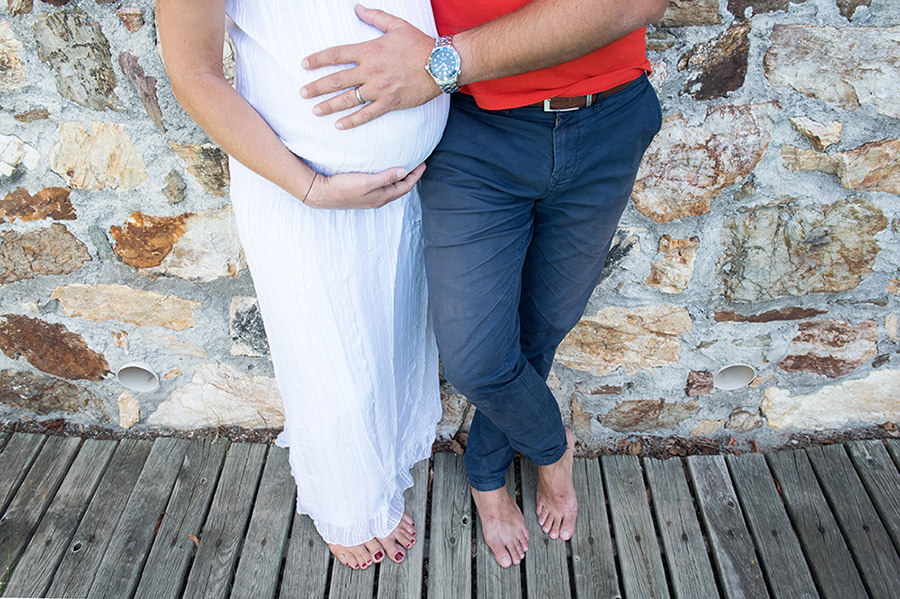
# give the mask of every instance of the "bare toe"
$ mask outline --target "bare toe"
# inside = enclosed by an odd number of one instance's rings
[[[371,557],[373,563],[379,563],[385,558],[385,554],[380,543],[375,538],[363,544]]]

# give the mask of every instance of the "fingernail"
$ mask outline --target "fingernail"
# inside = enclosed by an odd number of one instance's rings
[[[383,555],[384,554],[380,551],[378,551],[374,556],[375,559],[377,560],[382,559]]]
[[[398,552],[394,557],[396,561],[402,561],[402,560],[404,556],[402,552]]]
[[[401,180],[407,176],[407,171],[404,169],[398,169],[396,173],[397,180]]]
[[[306,98],[310,97],[309,96],[309,92],[306,89],[305,87],[301,87],[300,92],[301,97]]]
[[[344,124],[341,122],[337,122],[335,126],[336,126],[337,129],[342,130],[345,128]]]
[[[301,63],[301,65],[304,69],[308,69],[310,65],[309,61],[307,59],[303,59]]]
[[[323,110],[321,107],[317,106],[313,108],[313,111],[314,115],[318,116],[322,116],[323,112]]]

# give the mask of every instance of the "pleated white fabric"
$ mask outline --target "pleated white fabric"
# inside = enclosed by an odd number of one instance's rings
[[[260,304],[278,384],[285,406],[285,428],[277,443],[290,448],[291,469],[298,487],[297,511],[311,515],[321,536],[329,543],[353,545],[390,533],[403,514],[403,491],[411,485],[410,466],[429,456],[441,410],[438,385],[437,352],[428,316],[423,263],[419,197],[416,191],[377,210],[332,211],[312,209],[270,182],[231,159],[231,196],[238,228]],[[447,115],[446,97],[415,109],[392,113],[356,129],[341,132],[332,126],[337,117],[314,118],[310,102],[299,97],[299,86],[324,74],[304,72],[300,65],[301,58],[321,48],[373,38],[380,33],[356,19],[352,2],[341,0],[228,0],[229,30],[237,50],[237,88],[295,153],[320,172],[376,171],[395,166],[413,167],[424,160],[439,140]],[[434,34],[434,27],[427,0],[386,1],[378,6]]]

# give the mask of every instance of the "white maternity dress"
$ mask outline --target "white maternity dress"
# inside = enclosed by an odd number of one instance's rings
[[[410,466],[429,456],[440,412],[436,349],[426,307],[419,200],[416,191],[377,210],[324,210],[312,208],[232,159],[231,195],[240,236],[259,300],[277,380],[285,410],[285,427],[277,442],[290,448],[291,469],[297,485],[297,511],[309,514],[326,542],[350,546],[390,533],[403,515],[403,491],[411,485]],[[357,19],[352,0],[227,0],[228,28],[237,49],[237,90],[263,116],[289,149],[322,174],[353,171],[374,172],[399,165],[410,170],[425,159],[440,139],[449,105],[445,96],[418,108],[393,112],[354,130],[340,131],[333,126],[339,115],[315,117],[310,110],[317,101],[301,99],[298,88],[332,70],[304,71],[302,58],[326,47],[376,38],[381,32]],[[428,0],[386,0],[367,4],[404,18],[432,36],[435,30]]]

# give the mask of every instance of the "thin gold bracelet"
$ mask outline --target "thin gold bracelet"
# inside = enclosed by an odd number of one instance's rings
[[[303,199],[302,198],[302,203],[306,204],[309,194],[316,178],[318,174],[318,173],[314,171],[314,176],[310,183],[310,184]]]

